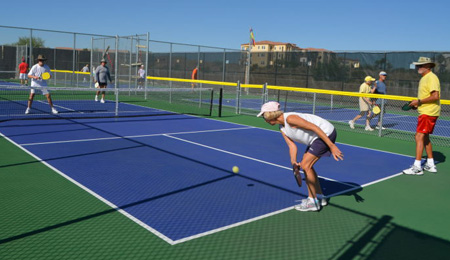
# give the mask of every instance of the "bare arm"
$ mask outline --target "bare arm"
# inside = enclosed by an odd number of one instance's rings
[[[298,149],[295,143],[281,131],[282,135],[285,140],[287,144],[288,145],[291,162],[292,165],[298,165],[297,160],[297,151]]]
[[[420,106],[422,104],[427,103],[431,103],[436,101],[440,99],[440,95],[439,91],[432,91],[430,94],[430,96],[424,99],[421,99],[419,103],[419,99],[415,100],[413,100],[410,104],[410,106],[415,107]]]

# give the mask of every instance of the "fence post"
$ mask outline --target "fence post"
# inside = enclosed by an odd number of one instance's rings
[[[144,82],[145,96],[145,100],[147,100],[147,86],[148,78],[147,80],[148,72],[148,61],[149,49],[150,45],[149,44],[150,38],[149,32],[147,32],[147,36],[146,38],[147,44],[145,60],[145,78]]]
[[[71,82],[70,86],[73,86],[73,83],[75,75],[76,75],[75,72],[76,64],[75,66],[76,60],[76,33],[74,33],[73,36],[73,51],[72,68],[72,73]],[[78,87],[78,77],[77,80],[76,86]]]
[[[241,91],[241,85],[240,81],[237,81],[236,98],[236,105],[235,103],[236,110],[236,114],[240,114],[240,107]]]
[[[91,47],[90,64],[90,69],[89,84],[89,88],[93,87],[92,86],[93,79],[90,77],[92,76],[94,72],[93,67],[94,69],[93,61],[93,57],[94,53],[93,48],[94,50],[94,37],[91,37]]]
[[[115,46],[116,44],[115,57],[115,69],[114,67],[115,74],[114,83],[114,87],[116,88],[120,87],[118,85],[118,55],[119,43],[119,39],[118,35],[116,35]]]
[[[314,114],[315,116],[316,102],[316,93],[313,93],[313,110],[312,114]]]
[[[384,115],[385,99],[381,99],[381,111],[379,117],[380,117],[379,119],[380,125],[378,133],[378,136],[381,137],[382,135],[383,119]]]

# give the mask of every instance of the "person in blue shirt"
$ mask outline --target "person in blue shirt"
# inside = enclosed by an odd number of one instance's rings
[[[388,74],[384,71],[381,71],[379,74],[379,78],[375,83],[372,89],[372,93],[377,94],[386,94],[386,86],[385,82],[387,75]],[[386,104],[386,100],[380,99],[376,99],[376,104],[381,108],[383,107],[383,109],[382,113],[384,114],[385,112]],[[381,125],[380,116],[381,113],[377,115],[378,117],[378,122],[376,126],[376,129],[379,129],[381,126],[382,130],[386,128]],[[384,102],[384,106],[383,105],[382,107],[382,102]]]

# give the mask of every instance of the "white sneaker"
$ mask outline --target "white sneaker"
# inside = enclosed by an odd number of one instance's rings
[[[426,163],[423,168],[426,171],[433,173],[437,173],[437,170],[436,165],[430,165],[427,163]]]
[[[27,108],[25,112],[25,114],[29,114],[30,112],[30,108]]]
[[[319,203],[315,203],[314,200],[312,200],[308,198],[309,199],[306,199],[302,200],[302,203],[298,205],[295,205],[294,208],[299,211],[319,211],[320,209],[320,201]]]
[[[54,114],[58,114],[58,111],[54,108],[52,108],[52,113]]]
[[[380,126],[377,125],[375,128],[378,129],[380,129]],[[385,127],[381,127],[382,131],[383,130],[387,129]]]
[[[374,131],[374,129],[367,125],[365,128],[365,131]]]
[[[98,102],[98,96],[95,96],[95,101]]]
[[[102,98],[100,102],[103,103],[105,103],[105,100]]]
[[[421,168],[414,165],[412,165],[411,168],[410,168],[403,170],[403,173],[409,175],[423,175],[423,170]]]
[[[354,124],[355,123],[351,120],[347,123],[349,123],[351,129],[355,129]]]
[[[323,207],[328,205],[328,201],[326,197],[324,197],[321,199],[318,198],[319,201],[321,206]],[[301,204],[302,204],[306,203],[308,199],[303,199],[302,201],[301,199]]]

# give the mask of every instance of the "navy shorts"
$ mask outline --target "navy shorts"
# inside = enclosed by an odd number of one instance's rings
[[[306,148],[305,153],[309,152],[310,153],[320,158],[321,157],[329,157],[331,154],[330,148],[328,146],[322,139],[318,138],[309,146]],[[334,129],[332,133],[328,136],[330,140],[334,143],[335,143],[337,135],[337,133],[335,129]]]

